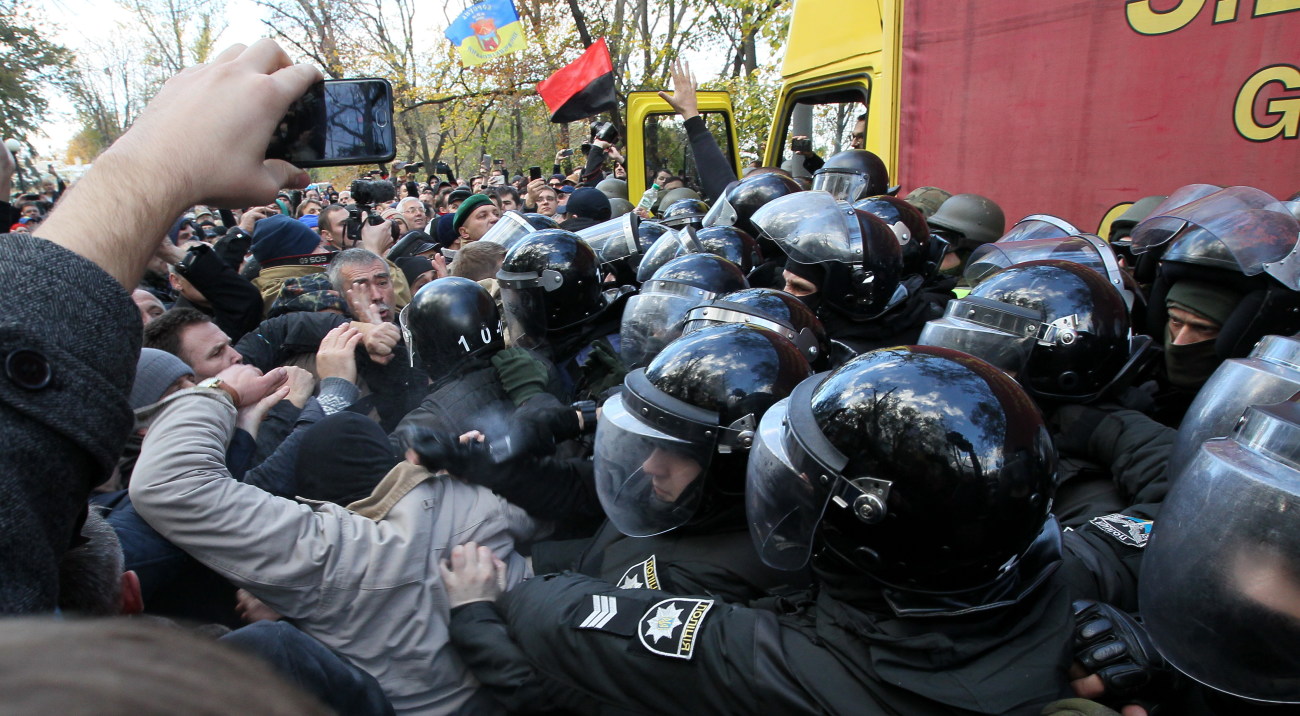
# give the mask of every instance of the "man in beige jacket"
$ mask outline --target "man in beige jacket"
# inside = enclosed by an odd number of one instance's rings
[[[131,497],[139,513],[166,538],[377,678],[398,713],[446,714],[464,712],[491,713],[497,710],[448,643],[449,609],[438,566],[454,545],[472,540],[489,546],[504,565],[507,586],[526,577],[527,564],[514,545],[531,540],[540,527],[522,511],[489,491],[403,461],[393,468],[368,497],[345,508],[332,504],[287,500],[231,479],[224,463],[225,447],[233,431],[238,410],[283,397],[283,370],[274,370],[263,376],[255,367],[239,365],[194,388],[179,392],[158,403],[131,485]]]

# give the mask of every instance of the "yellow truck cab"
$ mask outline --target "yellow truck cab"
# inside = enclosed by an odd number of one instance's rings
[[[654,172],[664,169],[687,180],[687,185],[699,192],[698,180],[699,176],[683,120],[667,102],[651,91],[629,92],[626,108],[627,136],[626,146],[630,149],[627,165],[629,200],[635,205],[652,182]],[[726,158],[730,161],[732,173],[739,176],[740,158],[730,98],[726,92],[700,91],[697,97],[699,111]]]

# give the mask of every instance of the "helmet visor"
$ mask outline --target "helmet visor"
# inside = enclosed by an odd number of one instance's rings
[[[762,418],[749,457],[747,473],[746,502],[751,536],[761,559],[772,568],[797,571],[807,563],[824,513],[832,503],[838,508],[852,508],[865,491],[841,474],[846,461],[827,441],[816,424],[810,409],[812,393],[825,376],[814,376],[800,385],[792,396],[776,403]],[[823,459],[817,460],[805,445],[816,445]]]
[[[752,221],[763,233],[776,242],[789,257],[801,263],[821,263],[825,262],[862,263],[863,251],[861,230],[852,205],[836,201],[830,194],[822,192],[802,192],[775,199],[755,212]]]
[[[964,272],[964,277],[970,286],[974,286],[990,275],[1005,268],[1028,261],[1052,259],[1068,261],[1089,267],[1110,280],[1111,264],[1116,274],[1120,270],[1112,254],[1109,263],[1102,254],[1102,250],[1109,251],[1100,240],[1094,243],[1081,235],[1065,238],[1047,238],[1022,240],[1005,243],[1001,240],[997,242],[980,246],[973,251]]]
[[[628,257],[639,252],[639,246],[637,242],[637,229],[639,217],[630,213],[592,226],[577,232],[578,236],[584,240],[593,250],[602,264]]]
[[[657,239],[646,252],[637,269],[637,281],[643,283],[649,281],[660,267],[677,257],[695,253],[703,253],[703,248],[694,234],[694,230],[688,226],[677,230],[668,230]]]
[[[1018,222],[1005,235],[998,239],[999,243],[1020,241],[1036,239],[1064,238],[1078,234],[1079,230],[1069,223],[1060,218],[1049,215],[1030,215]]]
[[[482,236],[480,240],[500,244],[508,251],[527,235],[537,231],[518,211],[507,211],[501,215],[500,219]]]
[[[548,323],[547,318],[547,301],[545,289],[539,286],[522,288],[501,284],[503,316],[511,344],[532,349],[544,347],[546,340]]]
[[[1251,277],[1265,271],[1293,290],[1300,290],[1300,257],[1296,256],[1297,237],[1300,233],[1300,224],[1289,212],[1254,208],[1216,216],[1205,224],[1189,224],[1186,231],[1172,240],[1163,256],[1164,260],[1203,265],[1239,272]]]
[[[816,191],[825,191],[837,200],[852,202],[860,198],[867,185],[868,178],[860,173],[827,169],[823,169],[815,173],[812,184],[812,189]]]
[[[704,479],[713,451],[713,444],[673,434],[666,427],[662,429],[645,422],[628,407],[627,400],[638,400],[626,387],[624,393],[613,397],[604,404],[598,424],[595,444],[594,469],[597,493],[608,518],[622,533],[636,537],[657,535],[683,525],[695,515],[704,494]]]
[[[718,226],[734,226],[738,218],[738,213],[732,204],[726,198],[737,182],[733,182],[717,199],[705,216],[702,222],[703,227]]]
[[[970,297],[949,302],[943,318],[928,321],[917,340],[918,344],[948,348],[968,353],[1010,373],[1019,373],[1028,360],[1041,325],[1041,317],[1037,312],[1003,303]]]
[[[620,336],[620,356],[629,370],[645,366],[671,341],[682,335],[684,318],[691,309],[712,297],[712,293],[679,282],[661,281],[651,281],[641,293],[628,299],[623,315]]]
[[[1146,626],[1159,652],[1181,672],[1220,691],[1250,699],[1294,703],[1300,699],[1300,610],[1293,595],[1300,591],[1300,545],[1295,514],[1300,507],[1300,472],[1294,468],[1295,422],[1263,420],[1268,412],[1280,417],[1279,406],[1251,407],[1234,438],[1207,441],[1176,477],[1154,525],[1143,558],[1139,602]],[[1140,527],[1128,527],[1129,535],[1141,535]]]

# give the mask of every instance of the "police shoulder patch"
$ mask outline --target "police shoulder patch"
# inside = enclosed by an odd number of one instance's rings
[[[675,598],[661,601],[654,605],[641,616],[638,633],[641,644],[649,651],[663,656],[689,660],[692,656],[698,634],[706,616],[714,604],[713,600]]]
[[[592,594],[587,608],[579,609],[572,625],[574,628],[604,631],[630,637],[638,628],[639,621],[637,615],[647,602],[621,599],[607,594]]]
[[[661,589],[658,578],[655,555],[651,555],[648,559],[629,568],[620,579],[617,585],[620,589]]]
[[[1122,544],[1138,548],[1144,548],[1149,538],[1153,524],[1153,520],[1147,520],[1116,513],[1091,519],[1090,524]]]

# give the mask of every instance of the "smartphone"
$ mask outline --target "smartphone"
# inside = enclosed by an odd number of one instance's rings
[[[386,163],[395,159],[396,145],[393,118],[393,98],[390,82],[381,78],[359,78],[355,79],[328,80],[314,84],[304,95],[293,103],[275,131],[267,150],[267,157],[286,160],[301,168]]]
[[[566,158],[572,156],[574,152],[573,149],[564,149],[559,152],[559,157]]]
[[[791,140],[791,150],[794,152],[809,152],[812,150],[811,139],[806,137],[797,137]]]
[[[536,180],[542,178],[541,167],[539,166],[532,166],[528,168],[530,180]]]

